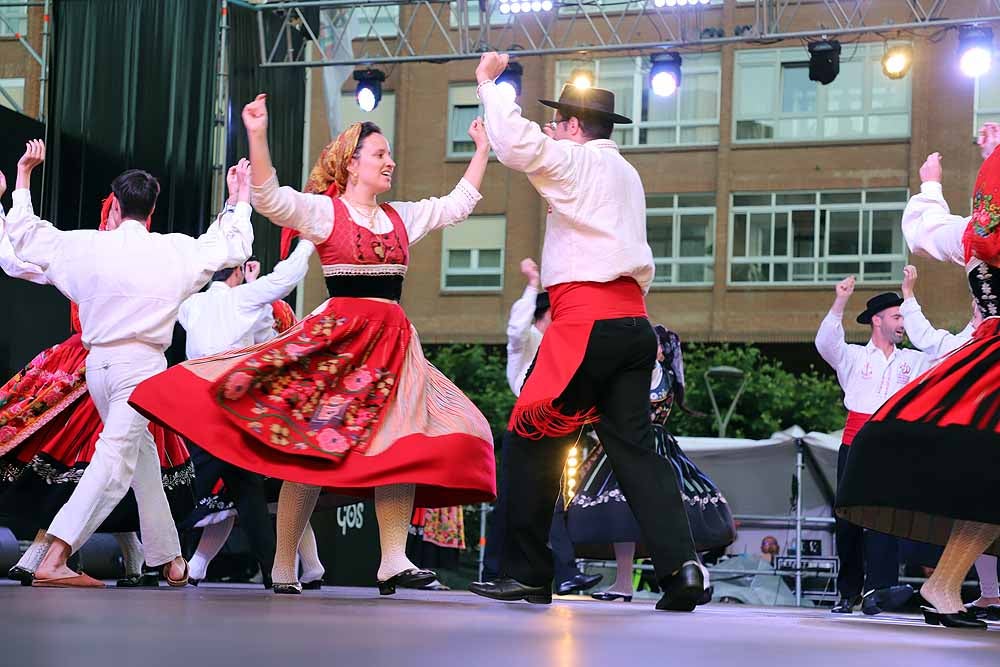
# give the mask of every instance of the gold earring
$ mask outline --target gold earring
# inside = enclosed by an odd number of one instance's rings
[[[357,173],[353,173],[351,178],[352,184],[357,185],[359,180],[358,174]]]

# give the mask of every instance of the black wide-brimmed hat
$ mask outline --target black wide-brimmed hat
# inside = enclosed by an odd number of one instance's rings
[[[569,115],[577,115],[582,113],[603,115],[614,123],[625,124],[632,124],[632,120],[614,112],[615,101],[613,92],[604,89],[589,87],[581,87],[571,84],[564,84],[558,101],[539,99],[540,104],[560,110]]]
[[[900,306],[904,300],[897,294],[893,292],[887,292],[875,296],[867,301],[866,308],[862,313],[857,316],[856,321],[861,324],[871,324],[872,317],[889,308]]]

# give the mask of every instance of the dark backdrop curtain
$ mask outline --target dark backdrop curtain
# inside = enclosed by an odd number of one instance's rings
[[[101,200],[109,193],[111,180],[127,168],[141,168],[159,178],[162,189],[153,221],[153,231],[199,234],[210,222],[212,107],[215,82],[218,4],[209,0],[62,0],[54,4],[55,47],[50,115],[49,172],[45,214],[62,229],[97,227]]]
[[[226,156],[226,165],[234,164],[239,157],[247,156],[248,142],[241,118],[242,107],[260,93],[266,93],[268,97],[269,127],[268,132],[269,144],[279,183],[302,189],[303,141],[305,110],[305,69],[300,67],[292,68],[260,68],[259,33],[255,11],[230,5],[229,55],[230,59],[230,122]],[[262,263],[262,272],[268,272],[278,260],[280,229],[255,213],[254,218],[255,241],[253,250]],[[263,14],[269,18],[267,27],[269,44],[273,44],[273,37],[280,26],[280,19],[270,12]],[[302,33],[293,29],[291,37],[297,45],[301,44]],[[318,26],[313,26],[314,31],[318,34]]]

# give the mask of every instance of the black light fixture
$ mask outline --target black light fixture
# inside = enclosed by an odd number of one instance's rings
[[[382,83],[385,79],[385,73],[380,70],[368,68],[364,70],[356,70],[353,74],[353,78],[357,83],[355,95],[357,103],[362,110],[366,112],[372,112],[378,105],[382,96]]]
[[[841,43],[836,40],[822,40],[808,43],[808,51],[810,55],[809,68],[809,80],[818,82],[823,85],[827,85],[833,82],[839,73],[840,63]]]
[[[495,83],[499,86],[509,86],[513,91],[515,99],[521,94],[523,68],[521,64],[516,62],[509,62],[503,73],[496,78]]]
[[[682,59],[679,53],[673,52],[651,55],[651,66],[649,74],[649,85],[654,94],[661,97],[668,97],[674,94],[681,86],[682,75],[681,71]]]

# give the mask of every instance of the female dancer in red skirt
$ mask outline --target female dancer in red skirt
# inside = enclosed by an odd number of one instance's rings
[[[488,143],[479,118],[468,130],[477,148],[463,179],[449,195],[415,202],[379,204],[375,198],[390,189],[395,165],[386,139],[373,123],[354,123],[324,149],[309,178],[306,194],[278,186],[268,152],[266,98],[261,94],[242,111],[249,137],[254,209],[285,229],[282,246],[286,252],[294,232],[316,244],[331,298],[289,331],[272,341],[245,350],[187,362],[139,385],[130,400],[138,410],[184,435],[218,457],[240,467],[285,481],[279,499],[273,580],[275,593],[299,593],[294,554],[321,489],[361,496],[374,495],[382,555],[377,575],[381,594],[392,594],[397,586],[422,587],[437,578],[435,572],[417,569],[404,553],[412,506],[437,507],[482,501],[495,497],[495,466],[489,424],[471,402],[424,358],[416,333],[399,304],[411,244],[433,230],[465,220],[481,197],[478,191],[488,158]]]
[[[867,528],[920,541],[946,545],[932,576],[921,588],[921,595],[934,607],[923,609],[927,624],[966,628],[986,628],[986,624],[964,609],[960,593],[962,582],[978,556],[984,552],[1000,555],[1000,508],[988,492],[1000,483],[995,463],[1000,441],[1000,206],[1000,151],[994,150],[1000,142],[1000,126],[986,126],[980,136],[986,158],[976,182],[971,220],[950,214],[942,195],[940,155],[932,153],[921,168],[922,190],[910,200],[903,216],[903,233],[912,252],[965,266],[973,295],[985,317],[971,340],[897,393],[876,412],[854,439],[837,500],[837,515]]]
[[[103,424],[88,394],[84,375],[87,352],[81,341],[80,324],[74,303],[71,308],[72,336],[64,342],[42,351],[21,371],[0,388],[0,515],[9,517],[20,526],[41,527],[33,543],[9,573],[10,577],[29,586],[36,568],[50,544],[44,529],[70,497],[92,457]],[[178,435],[151,424],[150,428],[158,449],[163,485],[175,519],[183,519],[193,508],[192,486],[194,471],[187,448]],[[138,511],[132,490],[102,524],[100,531],[114,533],[123,552],[127,576],[119,582],[119,586],[135,586],[141,583],[142,549],[134,533],[139,528]],[[17,259],[4,232],[0,226],[0,266],[9,275],[40,284],[48,284],[41,269]],[[19,181],[29,182],[32,165],[19,164]],[[101,229],[107,228],[106,213],[102,217]],[[0,195],[6,187],[0,180]]]

